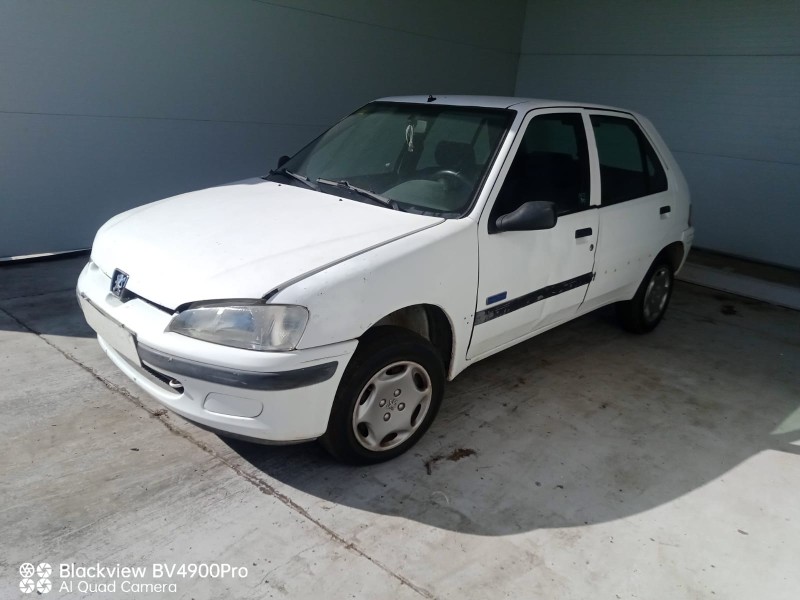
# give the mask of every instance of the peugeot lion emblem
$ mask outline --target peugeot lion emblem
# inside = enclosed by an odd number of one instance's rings
[[[112,276],[111,293],[118,298],[122,298],[127,283],[129,278],[129,275],[119,269],[115,269]]]

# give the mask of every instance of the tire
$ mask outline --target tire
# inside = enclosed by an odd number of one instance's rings
[[[423,337],[402,328],[386,326],[376,328],[366,333],[361,339],[355,354],[346,368],[336,393],[326,433],[320,439],[321,444],[337,459],[351,464],[371,464],[389,460],[405,452],[420,439],[436,416],[442,399],[445,377],[443,361],[436,349]]]
[[[649,269],[633,298],[629,301],[616,303],[616,307],[622,326],[627,330],[634,333],[643,334],[652,331],[661,321],[669,304],[674,282],[673,268],[667,258],[658,258]]]

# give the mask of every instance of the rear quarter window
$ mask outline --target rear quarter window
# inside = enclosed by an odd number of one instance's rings
[[[601,203],[605,205],[614,204],[665,191],[668,187],[666,174],[654,150],[636,122],[627,118],[602,115],[592,115],[591,120],[599,157],[601,176]]]

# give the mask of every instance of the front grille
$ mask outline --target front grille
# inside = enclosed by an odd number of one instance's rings
[[[139,364],[135,364],[117,352],[117,355],[135,370],[150,381],[165,391],[171,392],[177,396],[183,394],[184,390],[183,386],[178,381],[171,377],[154,369],[143,363]]]
[[[177,380],[152,368],[144,363],[142,363],[142,368],[167,386],[170,391],[182,394],[184,389],[181,383]]]
[[[126,288],[127,289],[123,290],[122,299],[123,303],[135,299],[137,299],[147,303],[157,309],[168,314],[172,315],[175,311],[166,307],[156,303]]]

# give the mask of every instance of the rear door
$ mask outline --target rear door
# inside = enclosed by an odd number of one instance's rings
[[[481,217],[479,225],[479,283],[473,334],[467,358],[474,358],[498,350],[553,322],[566,319],[575,314],[583,299],[592,277],[594,256],[598,230],[597,197],[592,196],[592,162],[583,110],[562,108],[532,111],[526,118]],[[547,200],[555,203],[558,215],[555,227],[549,230],[496,232],[494,224],[499,216],[512,212],[526,201]]]
[[[643,130],[632,116],[617,112],[590,110],[588,114],[591,123],[590,140],[594,139],[598,155],[600,175],[601,206],[598,210],[600,234],[595,265],[596,276],[586,296],[584,310],[588,310],[614,300],[631,298],[650,265],[671,233],[674,216],[673,199],[662,163]]]

